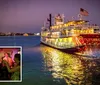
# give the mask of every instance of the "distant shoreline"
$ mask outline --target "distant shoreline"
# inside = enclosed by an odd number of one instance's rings
[[[24,37],[33,36],[41,36],[39,35],[29,35],[27,36]],[[0,37],[4,37],[5,36],[6,38],[7,35],[0,35]],[[13,37],[16,36],[24,36],[22,35],[13,35]],[[10,36],[8,36],[8,37],[9,37]]]

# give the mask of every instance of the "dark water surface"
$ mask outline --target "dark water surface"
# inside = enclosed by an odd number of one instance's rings
[[[29,36],[27,37],[20,36],[16,37],[0,37],[0,46],[10,46],[14,45],[18,46],[22,46],[23,50],[23,81],[20,83],[0,83],[0,85],[100,85],[100,46],[85,46],[84,49],[79,52],[77,52],[72,54],[66,53],[68,52],[63,52],[59,50],[49,47],[45,46],[40,44],[40,37],[38,36]]]

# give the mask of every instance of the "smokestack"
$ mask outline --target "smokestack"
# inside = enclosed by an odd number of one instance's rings
[[[49,29],[52,25],[52,16],[53,15],[49,14]]]

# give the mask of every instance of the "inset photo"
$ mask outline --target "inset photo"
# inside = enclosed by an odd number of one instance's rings
[[[22,47],[20,46],[0,46],[0,82],[21,82],[22,80]]]

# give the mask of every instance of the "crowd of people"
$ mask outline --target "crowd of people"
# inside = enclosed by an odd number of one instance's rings
[[[18,53],[14,55],[14,60],[12,60],[10,53],[5,52],[4,55],[5,56],[2,56],[1,60],[0,58],[0,80],[20,80],[20,54],[18,54]]]

